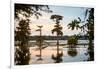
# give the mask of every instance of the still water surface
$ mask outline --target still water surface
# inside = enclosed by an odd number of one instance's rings
[[[34,47],[31,46],[30,48],[31,58],[29,63],[32,64],[41,64],[52,63],[56,62],[52,59],[51,55],[52,57],[52,54],[56,55],[57,51],[57,49],[56,45],[52,46],[54,45],[50,46],[49,46],[43,49],[42,50],[42,59],[44,60],[38,60],[39,57],[37,55],[41,54],[40,53],[38,49],[38,46],[34,46]],[[64,45],[65,46],[60,46],[60,48],[59,52],[63,52],[62,61],[62,63],[67,62],[73,62],[84,61],[88,60],[89,56],[87,53],[87,49],[88,47],[86,44],[85,48],[83,45],[78,45],[78,48],[75,48],[76,53],[77,51],[76,55],[72,56],[68,53],[69,49],[67,46],[69,45]],[[87,43],[87,41],[83,40],[85,41],[78,41],[81,43]],[[64,43],[65,44],[65,41],[63,41],[59,42],[63,44]],[[53,41],[48,41],[51,42],[55,42]]]

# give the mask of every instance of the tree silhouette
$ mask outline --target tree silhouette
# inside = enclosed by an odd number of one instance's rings
[[[89,14],[86,25],[87,25],[87,29],[88,29],[87,33],[89,41],[89,47],[88,48],[90,57],[89,60],[90,61],[94,60],[94,47],[92,41],[93,39],[94,41],[94,9],[93,8],[89,10]]]
[[[80,25],[80,21],[79,21],[75,19],[76,20],[74,20],[66,26],[68,26],[68,29],[72,28],[70,29],[73,30],[76,28],[77,31],[80,27],[79,23]]]
[[[88,52],[90,56],[91,57],[87,60],[92,61],[94,60],[94,48],[92,40],[94,40],[94,8],[88,8],[90,9],[86,9],[85,15],[84,22],[87,22],[82,26],[80,27],[84,29],[82,30],[87,32],[86,33],[88,36],[89,43]]]
[[[40,32],[40,35],[37,40],[38,42],[39,49],[40,51],[40,56],[39,54],[40,58],[37,60],[42,60],[41,56],[42,58],[42,45],[43,41],[42,36],[42,27],[44,26],[36,26],[40,29],[35,30]]]
[[[30,32],[29,24],[29,20],[28,19],[26,20],[21,20],[19,23],[19,27],[17,27],[16,36],[15,37],[16,39],[14,40],[18,41],[19,45],[18,43],[18,46],[14,47],[16,48],[15,55],[15,64],[18,65],[25,65],[29,64],[30,56],[30,54],[28,44]]]
[[[37,5],[33,4],[35,5],[31,4],[21,4],[15,3],[15,11],[14,15],[15,13],[15,18],[18,19],[20,18],[19,14],[20,14],[26,17],[30,17],[31,15],[35,15],[37,19],[40,15],[41,16],[43,15],[38,11],[42,10],[41,11],[49,12],[53,12],[49,9],[48,5]]]
[[[67,45],[68,44],[70,48],[75,48],[78,42],[78,38],[75,34],[74,36],[70,36],[68,39]]]
[[[52,35],[55,31],[57,36],[58,37],[63,35],[63,34],[62,30],[61,32],[62,28],[60,24],[59,25],[60,21],[60,19],[61,21],[63,17],[59,15],[53,15],[52,14],[51,19],[56,22],[56,25],[54,25],[54,29],[52,31]],[[63,52],[61,53],[59,53],[59,39],[57,39],[57,56],[55,58],[53,54],[52,57],[52,58],[56,60],[56,62],[59,62],[62,61],[61,58],[63,54]],[[61,61],[59,61],[59,60],[60,60]]]
[[[73,23],[68,24],[68,26],[72,27],[72,30],[74,30],[75,27],[77,28],[79,27],[81,29],[81,31],[86,32],[86,34],[88,36],[88,40],[89,40],[89,47],[88,47],[88,51],[90,56],[89,61],[91,61],[94,60],[94,47],[92,42],[92,40],[94,40],[94,8],[89,8],[89,9],[86,9],[86,12],[85,13],[84,21],[81,21],[81,19],[80,18],[78,18],[79,20],[78,20],[78,24],[77,21],[75,21],[77,24],[75,25],[75,23],[72,21]],[[80,23],[84,23],[84,25],[81,26],[79,25]],[[79,26],[78,25],[79,25]]]

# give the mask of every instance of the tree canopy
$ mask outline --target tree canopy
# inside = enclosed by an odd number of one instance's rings
[[[17,4],[16,2],[15,7],[15,11],[14,15],[15,13],[15,18],[19,19],[19,14],[20,14],[26,17],[31,17],[29,16],[34,15],[38,18],[39,16],[43,16],[42,15],[39,11],[41,10],[42,11],[49,12],[53,12],[49,9],[48,5],[37,5],[33,4],[35,5],[31,4]]]

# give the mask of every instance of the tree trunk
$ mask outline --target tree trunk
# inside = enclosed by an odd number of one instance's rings
[[[42,49],[41,51],[42,47],[42,41],[41,43],[42,39],[41,36],[42,34],[40,29],[40,60],[42,56]]]
[[[89,35],[89,45],[88,49],[89,57],[90,55],[89,61],[93,61],[94,59],[94,50],[92,40],[91,36],[92,37],[90,33]]]
[[[59,43],[58,34],[57,37],[57,57],[59,54]]]

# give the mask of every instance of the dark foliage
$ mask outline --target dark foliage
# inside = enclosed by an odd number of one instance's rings
[[[54,29],[52,31],[52,35],[55,31],[56,32],[57,38],[57,54],[54,58],[54,56],[51,57],[57,62],[55,63],[58,63],[62,61],[61,57],[62,59],[62,52],[60,55],[59,50],[59,36],[62,36],[63,34],[61,25],[58,23],[60,23],[60,19],[61,21],[63,17],[59,15],[52,15],[50,19],[54,20],[56,23],[56,25],[54,25]]]
[[[15,64],[18,65],[25,65],[29,64],[30,56],[28,45],[29,37],[30,33],[29,29],[30,31],[29,24],[29,20],[21,20],[19,23],[19,27],[17,27],[17,30],[15,36],[18,40],[17,40],[19,44],[17,45],[19,46],[15,46]]]
[[[30,17],[31,15],[35,15],[37,19],[40,15],[41,16],[43,15],[38,11],[42,10],[40,11],[51,12],[53,11],[49,10],[49,9],[48,5],[37,5],[33,4],[35,5],[31,4],[17,4],[16,2],[15,7],[15,14],[14,12],[15,18],[19,19],[20,18],[19,15],[20,14],[26,17]]]
[[[68,24],[69,28],[73,28],[71,29],[74,30],[76,26],[76,29],[80,28],[82,30],[80,31],[86,32],[87,37],[89,41],[89,43],[88,52],[90,56],[89,61],[93,61],[94,59],[94,47],[93,43],[94,37],[94,8],[88,8],[90,9],[86,9],[84,20],[83,22],[79,17],[78,20],[80,22],[75,21],[75,20],[71,22],[73,23]],[[85,24],[81,26],[79,24],[81,23],[85,23]]]

